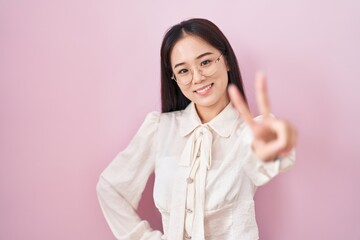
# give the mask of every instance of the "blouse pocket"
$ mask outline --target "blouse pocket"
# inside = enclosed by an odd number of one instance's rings
[[[224,237],[231,234],[231,230],[233,222],[232,213],[233,209],[232,208],[232,204],[229,204],[219,209],[205,212],[205,220],[204,224],[205,236],[207,240],[214,239],[222,239],[219,237]]]

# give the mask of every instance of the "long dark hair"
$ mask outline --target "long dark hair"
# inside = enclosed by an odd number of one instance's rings
[[[194,18],[182,22],[170,28],[165,35],[161,47],[161,96],[162,112],[170,112],[185,109],[190,102],[182,93],[176,82],[171,79],[172,75],[172,69],[170,59],[172,49],[178,40],[180,40],[184,35],[184,33],[200,37],[221,52],[226,58],[229,68],[228,75],[229,83],[236,84],[246,102],[246,98],[239,67],[238,64],[237,59],[233,50],[227,39],[217,26],[207,19]]]

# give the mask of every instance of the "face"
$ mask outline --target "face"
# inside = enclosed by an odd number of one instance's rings
[[[214,62],[221,54],[221,52],[199,37],[191,35],[186,35],[176,43],[173,48],[171,54],[170,59],[173,72],[178,75],[184,73],[192,74],[192,80],[188,85],[181,84],[178,79],[177,83],[180,89],[185,96],[194,103],[198,111],[217,111],[218,114],[229,102],[229,99],[227,94],[228,78],[227,72],[228,68],[225,57],[221,56],[218,62]],[[210,76],[204,76],[202,73],[202,67],[205,67],[211,61],[215,68],[215,69]]]

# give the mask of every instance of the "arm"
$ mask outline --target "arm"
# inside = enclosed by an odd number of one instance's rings
[[[245,159],[244,166],[245,171],[248,176],[256,186],[260,186],[265,184],[280,173],[288,170],[292,167],[295,162],[295,149],[292,149],[287,155],[279,157],[273,160],[265,162],[256,155],[251,148],[251,142],[248,146],[248,150],[242,158]]]
[[[140,219],[136,212],[137,207],[149,176],[153,172],[155,164],[155,147],[157,134],[157,130],[160,114],[155,112],[149,114],[140,128],[126,149],[118,154],[115,158],[102,173],[99,179],[96,189],[101,208],[110,228],[117,239],[161,239],[162,233],[158,231],[153,231],[147,222]]]
[[[263,74],[257,74],[256,85],[256,94],[258,106],[263,117],[254,119],[251,114],[246,103],[237,89],[233,86],[229,86],[229,95],[232,102],[239,112],[247,126],[243,132],[241,137],[244,141],[244,145],[245,150],[241,157],[244,159],[244,169],[255,185],[259,186],[266,183],[280,172],[288,169],[293,165],[295,158],[294,148],[297,136],[296,131],[290,122],[280,119],[275,118],[271,113],[265,82],[265,78]]]

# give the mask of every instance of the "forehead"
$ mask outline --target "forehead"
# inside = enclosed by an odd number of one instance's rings
[[[197,36],[190,35],[186,35],[178,41],[174,46],[171,53],[170,58],[171,64],[173,65],[180,62],[186,62],[191,61],[195,59],[200,55],[206,52],[213,52],[213,53],[217,52],[217,49],[201,38]]]

